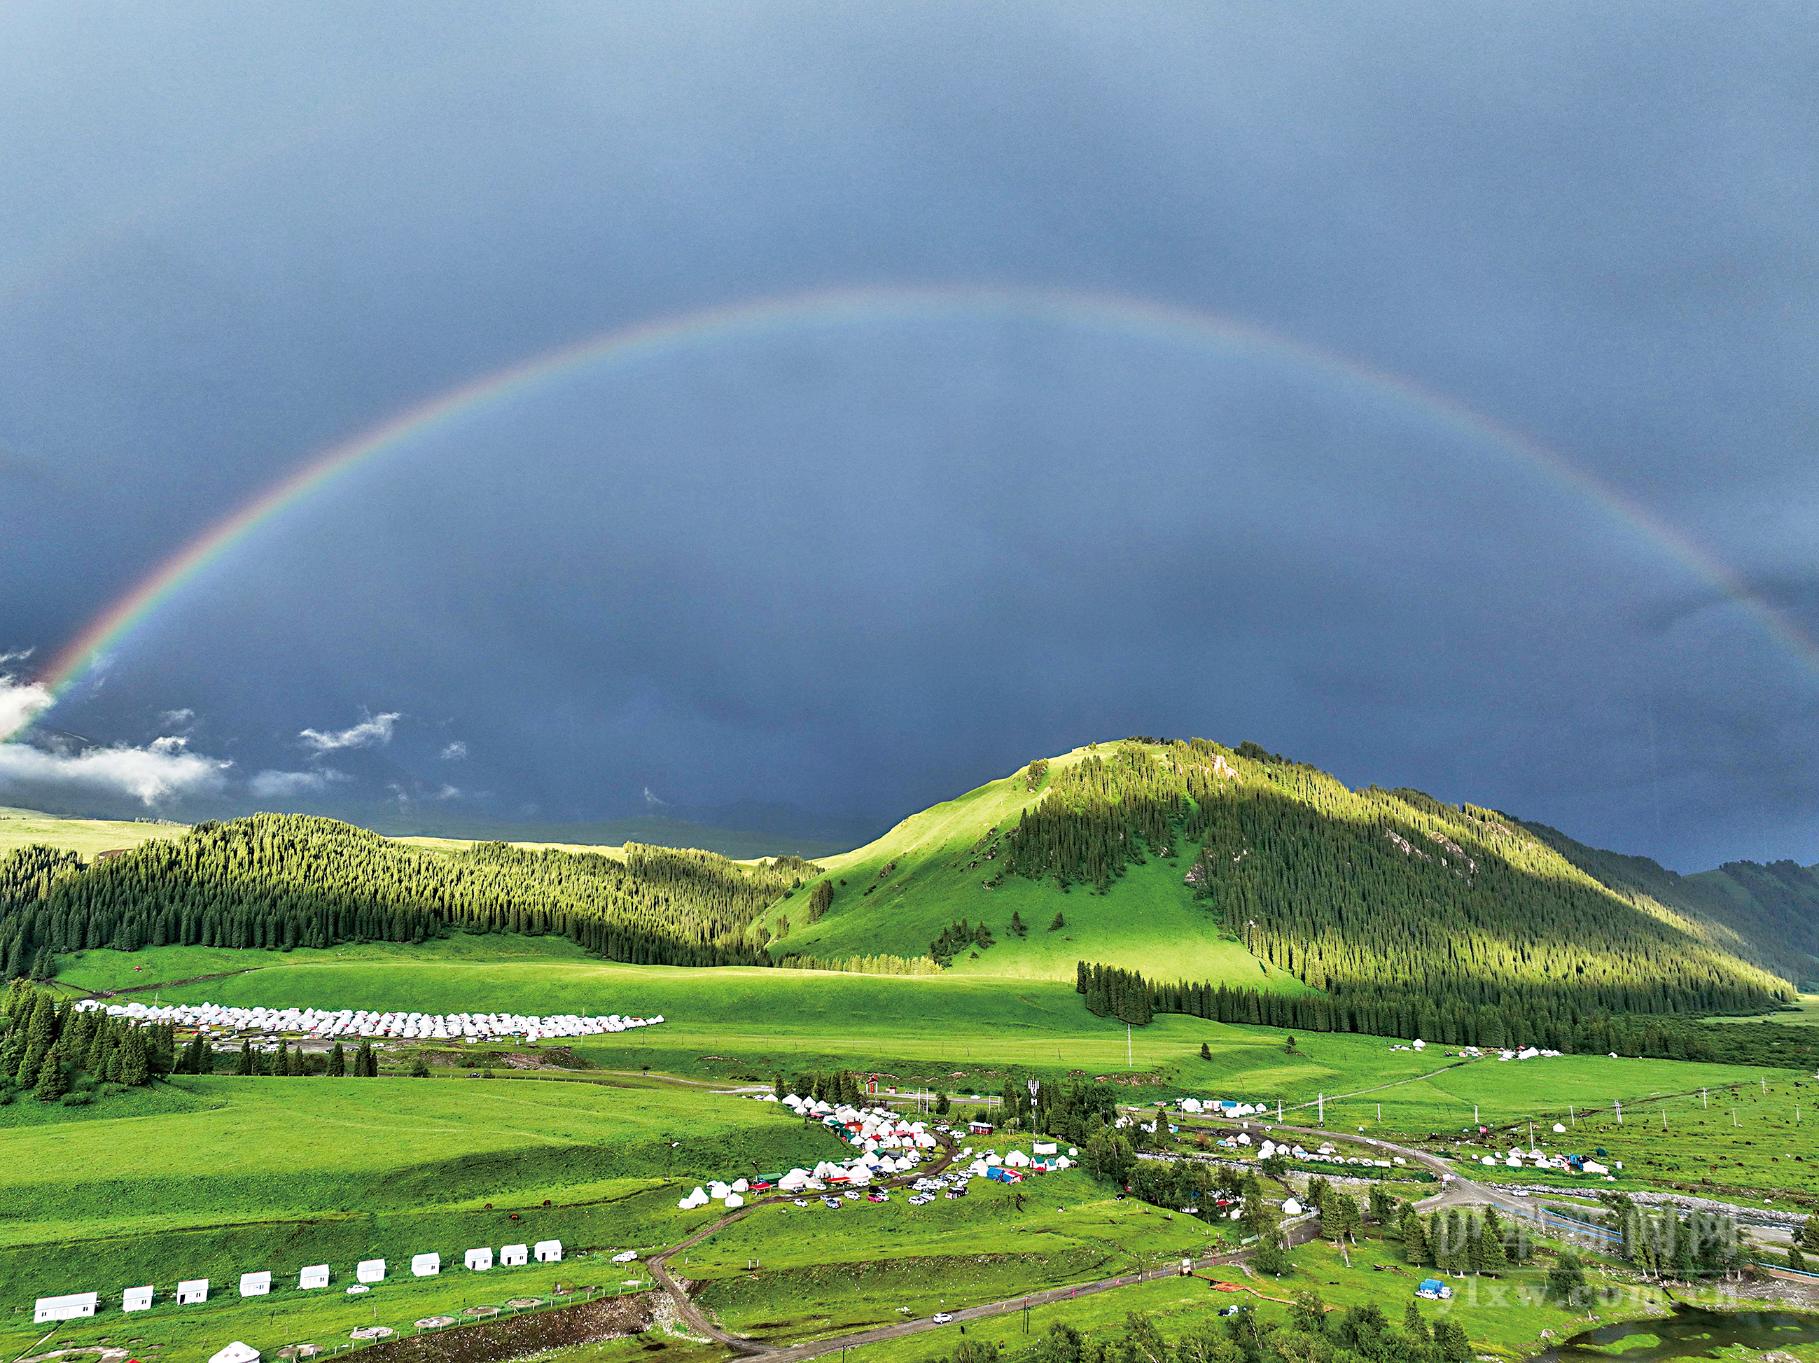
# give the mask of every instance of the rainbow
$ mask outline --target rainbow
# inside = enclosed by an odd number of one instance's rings
[[[288,475],[197,535],[89,622],[52,660],[40,680],[55,697],[64,693],[138,625],[264,524],[359,467],[484,411],[515,401],[578,370],[811,325],[994,316],[1114,332],[1281,361],[1391,400],[1532,467],[1566,490],[1604,510],[1743,608],[1780,644],[1819,674],[1819,643],[1752,589],[1739,574],[1698,543],[1614,486],[1539,441],[1456,400],[1402,376],[1229,316],[1118,294],[1047,287],[966,286],[876,286],[828,289],[744,301],[635,323],[550,350],[444,391],[306,460]]]

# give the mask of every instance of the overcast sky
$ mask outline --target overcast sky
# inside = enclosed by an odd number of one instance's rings
[[[1728,567],[1796,634],[1819,631],[1819,98],[1819,24],[1810,5],[753,4],[115,5],[13,2],[0,10],[0,655],[0,705],[38,722],[0,752],[0,803],[122,814],[303,807],[401,823],[571,821],[790,805],[830,828],[887,821],[1044,754],[1129,732],[1254,740],[1342,775],[1491,805],[1687,869],[1734,857],[1819,859],[1819,671],[1657,534],[1411,393],[1410,384],[1531,438]],[[824,290],[930,287],[975,299],[953,307],[808,308],[572,370],[401,443],[255,529],[148,616],[52,705],[30,685],[58,649],[172,552],[327,448],[437,395],[546,351],[641,321]],[[1271,350],[1131,326],[1115,308],[1009,307],[1018,298],[1088,292],[1217,315],[1284,339]],[[1389,376],[1368,383],[1307,351]]]

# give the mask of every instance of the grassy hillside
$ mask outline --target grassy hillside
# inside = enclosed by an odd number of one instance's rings
[[[1789,860],[1771,863],[1731,862],[1713,870],[1682,876],[1649,859],[1591,848],[1544,824],[1526,824],[1528,828],[1576,866],[1639,904],[1663,906],[1703,925],[1713,941],[1795,983],[1819,983],[1819,868],[1803,867]]]
[[[809,922],[813,884],[791,894],[767,912],[762,922],[773,931],[772,955],[795,954],[823,960],[868,953],[925,956],[933,939],[956,918],[989,925],[997,945],[957,954],[954,972],[1072,981],[1076,962],[1085,957],[1171,978],[1187,970],[1254,988],[1300,992],[1307,988],[1288,973],[1259,962],[1205,904],[1197,903],[1185,877],[1192,864],[1191,850],[1134,867],[1102,893],[1023,878],[1003,878],[988,889],[1002,867],[990,842],[1011,828],[1053,788],[1054,782],[1097,750],[1089,746],[1054,759],[1036,780],[1021,771],[911,816],[868,845],[820,862],[833,895],[824,917]],[[1027,937],[1012,934],[1013,913],[1028,927]]]
[[[187,825],[145,821],[119,821],[66,818],[18,808],[0,807],[0,855],[31,845],[47,846],[77,853],[87,860],[102,852],[134,847],[151,840],[176,838],[187,832]]]
[[[1742,959],[1739,934],[1668,904],[1611,889],[1533,832],[1492,810],[1445,805],[1415,791],[1351,790],[1328,774],[1248,746],[1135,740],[1074,750],[910,818],[870,845],[821,863],[826,871],[765,913],[771,952],[827,960],[874,951],[919,955],[941,939],[957,972],[1070,980],[1081,958],[1138,971],[1150,978],[1274,992],[1330,991],[1360,1015],[1344,1027],[1500,1044],[1509,1028],[1543,1039],[1567,1035],[1577,1022],[1601,1013],[1758,1011],[1790,993],[1787,983]]]

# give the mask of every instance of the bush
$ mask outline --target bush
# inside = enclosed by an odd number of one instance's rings
[[[94,1099],[93,1091],[78,1089],[64,1094],[61,1100],[62,1105],[68,1107],[77,1107],[91,1104]]]

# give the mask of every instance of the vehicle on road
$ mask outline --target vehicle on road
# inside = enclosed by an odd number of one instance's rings
[[[938,1325],[950,1323],[953,1318],[950,1313],[942,1312],[937,1312],[931,1318],[933,1323]]]

